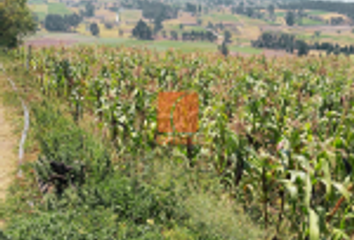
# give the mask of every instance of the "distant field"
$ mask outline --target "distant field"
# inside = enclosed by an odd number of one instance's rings
[[[116,13],[112,12],[112,11],[101,8],[102,9],[98,9],[95,11],[95,15],[98,16],[104,16],[107,21],[115,21],[116,17]],[[121,20],[123,20],[122,17]]]
[[[61,15],[70,14],[72,13],[65,5],[64,3],[48,3],[48,8],[47,13],[50,14],[57,14]]]
[[[47,39],[47,42],[54,41],[73,42],[77,42],[74,44],[100,44],[112,46],[117,46],[122,45],[130,47],[146,47],[151,49],[155,49],[159,51],[164,51],[172,48],[184,52],[192,52],[196,51],[203,52],[218,52],[218,45],[214,43],[206,42],[187,42],[166,40],[156,41],[148,41],[138,40],[130,38],[120,38],[98,37],[98,38],[88,35],[87,36],[76,34],[47,33],[42,33],[28,39],[29,40],[34,41],[43,39]],[[232,52],[236,52],[250,54],[258,54],[262,52],[262,50],[246,46],[242,47],[238,46],[230,45],[228,49]]]
[[[230,14],[216,14],[216,13],[214,14],[204,15],[203,18],[209,19],[213,22],[227,21],[228,22],[238,22],[238,18],[234,15]]]
[[[331,40],[339,43],[348,44],[352,44],[354,41],[354,35],[353,37],[342,35],[344,36],[338,35],[322,35],[319,37],[323,40]]]
[[[344,15],[334,12],[330,12],[319,10],[306,10],[306,14],[307,13],[314,16],[318,16],[324,19],[324,20],[328,20],[333,17],[344,17],[342,18],[346,19],[348,18]]]
[[[274,14],[278,17],[283,17],[287,14],[284,12],[277,12]]]
[[[47,14],[48,13],[42,12],[37,12],[36,15],[37,15],[39,20],[42,21],[44,21]]]
[[[260,25],[267,25],[267,22],[263,20],[259,19],[254,19],[244,15],[237,15],[238,19],[239,19],[243,21],[244,21],[244,23],[258,27]]]
[[[202,26],[186,26],[185,25],[184,30],[189,31],[193,31],[191,30],[198,31],[205,31],[205,28]]]
[[[164,29],[167,30],[171,31],[173,30],[178,32],[184,30],[179,28],[181,27],[180,26],[175,24],[164,24]]]
[[[186,42],[165,40],[161,41],[146,41],[130,39],[114,39],[105,38],[101,39],[97,39],[97,44],[114,45],[122,45],[130,47],[145,47],[156,50],[161,51],[165,51],[172,48],[184,52],[192,52],[196,51],[207,52],[214,52],[218,51],[218,47],[216,43],[202,42]],[[258,54],[262,53],[262,50],[251,47],[228,46],[231,52],[236,52],[250,54]]]
[[[235,52],[250,54],[258,54],[262,53],[262,50],[255,48],[246,46],[244,47],[234,46],[230,46],[229,49],[230,51]]]
[[[49,14],[57,14],[61,15],[70,14],[72,13],[65,5],[64,3],[49,3],[47,4],[40,0],[32,0],[28,2],[30,2],[29,7],[33,13],[35,13],[38,17],[40,21],[43,21],[44,20],[46,15]]]
[[[298,23],[299,25],[304,26],[319,25],[324,25],[324,23],[320,21],[313,20],[308,18],[302,18],[302,21]]]
[[[311,15],[319,16],[324,15],[329,13],[330,12],[319,10],[308,10],[305,12]]]
[[[299,39],[306,40],[312,40],[313,39],[313,35],[309,34],[304,35],[302,34],[298,35],[295,36]],[[321,38],[321,36],[318,37]],[[314,39],[317,40],[317,38]]]
[[[206,52],[213,52],[217,51],[217,45],[213,43],[203,42],[185,42],[165,40],[161,41],[147,41],[131,39],[125,38],[126,39],[108,38],[99,38],[94,42],[88,44],[93,44],[97,43],[98,44],[110,45],[117,46],[122,45],[130,47],[146,47],[151,49],[155,49],[159,51],[163,51],[167,50],[171,48],[185,52],[201,51]]]
[[[344,35],[336,34],[338,35],[322,34],[317,38],[312,38],[313,34],[300,34],[296,36],[298,39],[309,40],[317,41],[322,42],[329,42],[347,45],[348,44],[352,44],[354,41],[354,34],[353,36],[342,34]]]
[[[125,10],[120,13],[121,19],[123,21],[137,21],[141,19],[142,17],[142,11],[140,10]]]
[[[40,21],[43,21],[44,20],[48,10],[48,8],[46,4],[30,4],[29,7],[33,13],[35,13],[38,17]]]
[[[48,6],[45,4],[32,4],[28,6],[30,7],[29,8],[34,12],[45,12],[45,14],[48,10]]]
[[[45,4],[45,1],[43,0],[28,0],[28,4]]]

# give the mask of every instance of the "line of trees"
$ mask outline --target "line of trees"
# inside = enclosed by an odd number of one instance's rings
[[[163,21],[167,19],[173,19],[178,17],[178,10],[180,10],[176,7],[173,7],[164,3],[155,1],[149,2],[151,1],[144,1],[140,3],[140,8],[142,9],[142,13],[143,17],[152,20],[158,19],[161,21]]]
[[[245,15],[251,18],[260,19],[264,18],[265,17],[265,13],[261,12],[259,8],[252,7],[248,6],[246,7],[243,2],[240,2],[237,6],[233,6],[231,9],[232,14],[236,14]]]
[[[218,38],[210,31],[196,31],[192,30],[190,31],[186,31],[182,32],[182,40],[185,41],[206,41],[213,42]]]
[[[294,2],[286,4],[282,4],[278,6],[280,7],[278,8],[291,10],[296,9],[301,9],[320,10],[332,12],[335,12],[346,15],[353,20],[354,20],[354,4],[353,2],[329,1],[297,1],[299,2]]]
[[[354,54],[354,45],[350,45],[340,46],[337,44],[326,42],[318,43],[320,42],[316,42],[310,47],[313,49],[317,50],[321,50],[326,51],[327,54],[331,54],[332,53],[337,55],[343,53],[341,54],[349,55]]]
[[[170,34],[171,39],[176,41],[180,39],[184,41],[207,41],[212,42],[216,41],[217,37],[212,32],[208,31],[197,31],[191,30],[193,31],[185,31],[179,36],[178,32],[176,31],[171,31]]]
[[[285,50],[292,53],[296,47],[297,46],[299,46],[299,42],[296,43],[296,41],[295,36],[290,34],[282,33],[265,32],[261,34],[261,35],[256,41],[252,41],[251,43],[253,47],[260,48],[266,48],[280,50]]]
[[[255,41],[251,42],[253,47],[262,48],[266,48],[278,50],[285,50],[290,53],[293,53],[296,49],[298,55],[307,55],[310,50],[319,50],[326,51],[327,54],[345,54],[347,55],[354,54],[354,45],[344,46],[340,46],[337,44],[326,42],[321,42],[323,43],[316,42],[313,44],[308,43],[303,40],[297,39],[294,35],[285,33],[265,32]]]
[[[62,16],[57,14],[48,14],[45,19],[44,22],[44,26],[46,30],[51,31],[55,31],[66,32],[70,30],[70,28],[75,28],[79,25],[82,20],[82,16],[79,15],[75,13],[74,14]]]
[[[202,12],[202,5],[200,4],[186,3],[185,7],[185,11],[189,12],[193,14],[201,14]]]

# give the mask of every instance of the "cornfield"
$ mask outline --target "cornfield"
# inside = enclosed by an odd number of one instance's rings
[[[263,56],[243,57],[225,57],[215,54],[194,53],[186,54],[175,51],[157,52],[145,49],[87,46],[33,49],[29,66],[31,74],[36,76],[38,88],[49,98],[60,98],[70,106],[74,120],[79,121],[86,117],[93,117],[100,128],[109,130],[109,138],[121,154],[129,154],[136,158],[162,146],[155,142],[160,133],[157,130],[157,96],[159,92],[196,92],[199,97],[199,130],[195,136],[203,140],[191,144],[170,146],[171,151],[176,151],[194,168],[216,172],[220,177],[220,181],[231,194],[235,200],[241,202],[246,211],[253,211],[254,218],[260,219],[265,228],[274,227],[279,232],[286,230],[291,233],[288,239],[349,239],[354,235],[352,167],[354,163],[354,91],[351,76],[351,61],[348,57],[330,56],[325,58],[307,57],[299,58],[267,59]],[[25,60],[25,48],[21,51],[12,53],[20,62]]]

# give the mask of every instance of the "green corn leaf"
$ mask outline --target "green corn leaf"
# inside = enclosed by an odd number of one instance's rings
[[[331,175],[329,167],[329,163],[325,159],[321,159],[321,162],[322,170],[324,174],[324,178],[322,180],[323,182],[326,186],[326,194],[328,197],[331,193],[332,187]]]
[[[343,230],[336,228],[335,227],[332,231],[332,238],[330,239],[337,240],[350,240],[350,238]]]
[[[298,189],[296,185],[292,182],[290,180],[286,180],[282,179],[284,180],[279,180],[278,182],[284,185],[286,190],[289,192],[290,196],[293,199],[291,200],[296,200],[298,197]]]
[[[320,235],[319,222],[319,218],[316,212],[312,209],[310,209],[309,212],[309,228],[310,240],[319,240]]]
[[[345,197],[348,202],[350,199],[350,194],[346,187],[343,184],[335,182],[332,182],[333,186]]]

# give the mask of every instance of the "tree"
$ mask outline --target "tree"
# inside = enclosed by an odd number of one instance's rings
[[[203,41],[205,40],[205,36],[206,36],[205,32],[201,32],[200,35],[200,40]]]
[[[207,41],[214,42],[217,38],[214,34],[213,32],[209,31],[208,30],[205,37],[209,40]]]
[[[293,26],[295,22],[295,13],[292,11],[288,11],[286,15],[285,20],[288,26]]]
[[[104,25],[106,29],[112,29],[113,28],[113,24],[109,22],[105,22]]]
[[[333,52],[333,54],[338,55],[340,54],[340,49],[337,47],[336,47]]]
[[[197,11],[197,6],[195,4],[187,3],[186,4],[186,11],[192,13],[196,13]]]
[[[92,23],[90,26],[90,31],[93,36],[98,36],[100,31],[98,26],[97,23]]]
[[[224,30],[224,26],[222,22],[217,25],[220,30]]]
[[[123,36],[124,32],[122,29],[119,29],[119,36]]]
[[[275,9],[273,4],[270,4],[268,7],[268,11],[270,16],[273,16],[274,14]]]
[[[229,32],[228,30],[224,32],[224,40],[226,43],[230,43],[231,42],[231,38],[232,36],[230,32],[230,30]]]
[[[68,25],[75,28],[79,25],[82,20],[82,18],[76,13],[70,15],[66,15],[65,14],[64,19]]]
[[[178,33],[175,31],[171,31],[170,35],[171,33],[171,38],[174,40],[178,40]]]
[[[208,22],[207,28],[212,29],[214,28],[214,25],[210,22]]]
[[[68,26],[67,22],[61,15],[55,14],[48,14],[45,19],[44,24],[45,29],[49,31],[55,31],[66,32],[68,28]]]
[[[224,40],[221,46],[219,46],[219,51],[226,57],[228,55],[229,51],[227,45],[225,41]]]
[[[34,33],[37,27],[33,15],[27,6],[26,1],[20,0],[2,0],[0,3],[0,46],[11,48],[17,47],[22,41],[23,37],[30,34]]]
[[[246,13],[248,17],[252,17],[254,13],[254,12],[253,8],[249,7],[246,9]]]
[[[298,56],[300,56],[307,55],[309,51],[309,47],[307,43],[305,41],[301,40],[297,40],[297,42]]]
[[[136,38],[146,40],[151,40],[152,38],[152,32],[150,28],[143,20],[139,20],[139,21],[135,27],[132,31],[132,35]]]
[[[88,17],[93,17],[95,14],[95,6],[91,3],[93,2],[88,2],[85,6],[85,15]]]
[[[183,32],[182,35],[182,40],[185,41],[189,39],[189,33],[187,32]]]
[[[143,1],[145,2],[141,3],[142,13],[143,17],[149,19],[149,20],[153,20],[160,17],[161,21],[162,21],[166,19],[170,19],[175,18],[178,16],[178,8],[156,1]]]
[[[159,17],[155,19],[154,22],[154,32],[155,34],[161,30],[162,28],[163,30],[162,19]]]

